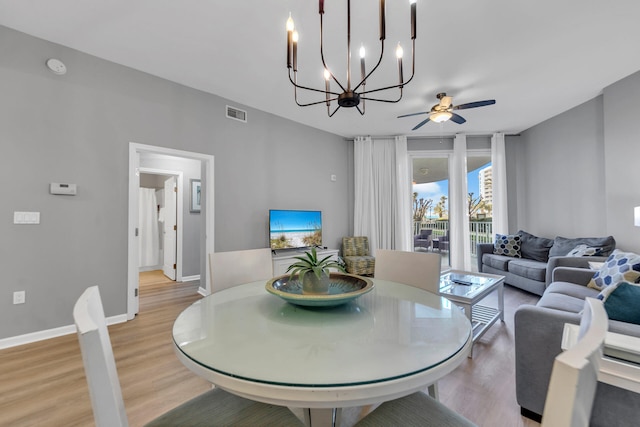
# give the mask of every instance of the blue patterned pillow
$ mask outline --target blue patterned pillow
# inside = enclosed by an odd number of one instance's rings
[[[601,247],[597,247],[589,246],[585,244],[581,244],[577,246],[566,255],[570,257],[595,256],[602,256],[603,250]]]
[[[506,235],[496,234],[496,237],[494,245],[494,254],[503,255],[512,257],[521,258],[521,242],[522,238],[519,234],[513,235]]]
[[[640,255],[620,251],[617,248],[607,259],[602,267],[593,277],[589,282],[588,287],[602,291],[605,287],[622,282],[634,282],[640,278]]]

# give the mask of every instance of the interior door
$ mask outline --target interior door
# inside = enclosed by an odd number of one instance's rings
[[[177,243],[177,192],[176,177],[174,176],[167,179],[164,184],[164,199],[165,199],[163,231],[164,245],[163,274],[172,280],[176,280],[176,265]]]

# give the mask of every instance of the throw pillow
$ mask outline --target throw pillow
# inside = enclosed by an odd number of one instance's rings
[[[590,246],[583,244],[578,245],[566,255],[570,257],[595,256],[601,256],[602,252],[602,247],[596,247]]]
[[[512,257],[521,258],[520,246],[521,240],[521,236],[516,234],[517,235],[506,235],[496,234],[496,237],[494,247],[494,254],[503,255]]]
[[[606,263],[602,262],[589,261],[588,264],[591,270],[597,270],[601,269],[604,265]]]
[[[549,252],[554,243],[554,240],[542,237],[538,237],[520,229],[516,234],[521,236],[521,258],[530,259],[542,262],[547,262],[549,258]]]
[[[549,252],[549,257],[560,256],[566,256],[566,254],[578,245],[583,244],[590,246],[602,248],[602,256],[609,256],[615,248],[615,240],[612,236],[604,237],[574,238],[567,238],[559,236],[556,236],[552,247]]]
[[[617,248],[606,260],[602,268],[598,270],[588,284],[588,287],[599,290],[603,290],[607,286],[622,282],[634,282],[640,278],[640,255],[620,251]]]
[[[636,324],[640,324],[640,286],[621,281],[620,283],[606,287],[597,297],[602,300],[609,319]]]

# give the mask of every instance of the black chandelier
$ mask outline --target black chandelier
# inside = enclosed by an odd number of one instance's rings
[[[297,56],[298,34],[295,30],[293,20],[290,15],[287,21],[287,65],[289,78],[294,87],[294,94],[297,105],[303,107],[325,103],[327,108],[327,113],[330,118],[342,107],[350,108],[355,107],[362,116],[365,112],[365,100],[392,103],[396,103],[401,100],[403,87],[413,79],[415,68],[416,9],[416,0],[410,0],[411,18],[412,61],[411,72],[411,77],[404,82],[402,60],[403,50],[399,42],[396,51],[398,70],[398,84],[367,90],[366,85],[367,80],[376,70],[382,62],[386,34],[385,0],[379,0],[380,12],[379,18],[380,36],[380,55],[375,66],[367,74],[365,66],[365,50],[363,45],[360,49],[360,65],[361,77],[359,82],[352,87],[351,64],[351,0],[347,0],[347,82],[344,86],[330,70],[325,61],[323,43],[323,28],[324,0],[319,0],[320,30],[320,54],[324,70],[325,86],[324,90],[304,86],[297,84]],[[298,89],[324,93],[324,99],[316,102],[302,103],[298,102],[297,93]],[[397,99],[383,99],[371,97],[370,94],[392,89],[399,89],[399,95]],[[337,84],[341,92],[332,91],[330,83],[331,79]],[[331,101],[337,101],[337,107],[331,112]]]

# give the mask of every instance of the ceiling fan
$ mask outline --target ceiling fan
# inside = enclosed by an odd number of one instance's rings
[[[424,114],[429,114],[429,117],[416,125],[412,130],[415,130],[421,127],[425,124],[430,121],[441,123],[450,120],[458,124],[462,124],[466,122],[464,118],[452,111],[466,109],[481,107],[495,104],[496,100],[489,100],[479,101],[453,106],[453,97],[447,96],[445,92],[435,95],[441,101],[432,107],[430,111],[419,112],[398,116],[400,118]]]

